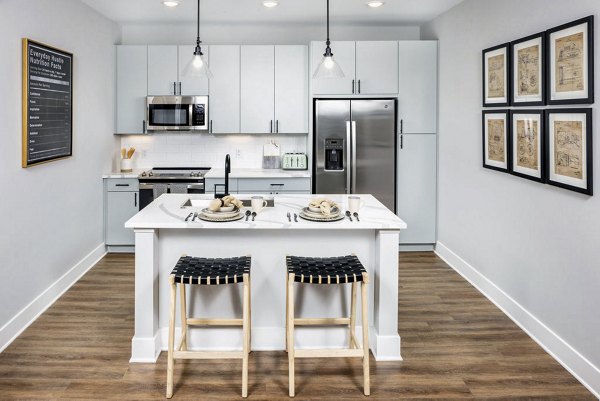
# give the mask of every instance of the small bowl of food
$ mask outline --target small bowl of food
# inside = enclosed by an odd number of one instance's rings
[[[224,206],[220,207],[219,211],[222,212],[232,212],[234,210],[235,206],[236,205],[231,205],[229,206]]]

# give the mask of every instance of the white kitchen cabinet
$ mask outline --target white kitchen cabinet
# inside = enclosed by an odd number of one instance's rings
[[[184,96],[205,95],[209,95],[209,79],[206,77],[198,77],[184,76],[184,70],[188,64],[192,59],[196,45],[191,45],[189,46],[178,46],[178,89],[180,89],[179,94]],[[209,52],[209,46],[202,46],[202,53],[203,51],[205,61],[210,65]]]
[[[265,193],[269,194],[298,193],[311,193],[311,179],[309,178],[299,177],[301,178],[250,178],[238,179],[238,183],[237,188],[239,193]]]
[[[437,41],[399,41],[399,83],[400,89],[398,97],[398,131],[404,133],[437,133],[437,54],[438,50]]]
[[[275,47],[275,92],[274,96],[275,106],[275,131],[278,133],[308,133],[308,108],[309,104],[308,95],[308,51],[307,46],[299,45],[282,45]]]
[[[179,93],[178,82],[178,50],[177,46],[162,46],[148,46],[148,61],[147,65],[148,71],[148,96],[174,95]]]
[[[109,251],[117,251],[127,249],[123,247],[130,247],[134,246],[134,231],[124,227],[125,222],[139,211],[139,201],[138,197],[139,185],[137,179],[105,179],[105,244],[109,247]]]
[[[116,60],[117,64],[116,73],[116,133],[123,134],[145,133],[145,118],[147,87],[147,46],[122,45],[116,47]]]
[[[436,214],[437,184],[437,134],[405,134],[399,136],[397,170],[397,215],[407,223],[408,228],[402,231],[400,238],[400,245],[415,245],[434,244],[436,240]]]
[[[315,71],[322,60],[326,45],[322,40],[317,42],[311,42],[311,61],[309,74],[312,79],[311,91],[313,94],[336,95],[352,95],[355,91],[355,41],[335,41],[331,42],[331,47],[333,54],[334,60],[338,63],[344,74],[344,78],[312,78]]]
[[[398,41],[360,41],[356,43],[356,84],[355,93],[366,95],[373,95],[398,94]]]
[[[274,113],[275,107],[274,101],[275,97],[275,83],[274,79],[275,71],[275,59],[274,46],[268,46],[254,45],[252,46],[241,46],[241,115],[240,117],[242,133],[273,133],[275,129]]]
[[[209,48],[211,60],[210,61],[210,66],[213,77],[210,81],[209,90],[209,132],[214,133],[240,133],[240,46],[236,45],[214,45]],[[254,95],[258,97],[262,94],[258,93]]]

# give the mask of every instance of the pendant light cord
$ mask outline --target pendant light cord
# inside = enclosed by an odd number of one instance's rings
[[[327,0],[327,39],[326,43],[328,47],[330,44],[329,24],[329,0]]]
[[[199,34],[200,26],[200,0],[198,0],[197,3],[197,42],[199,45],[200,41],[200,32]]]

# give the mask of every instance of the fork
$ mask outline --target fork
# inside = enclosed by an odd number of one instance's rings
[[[185,222],[186,222],[193,216],[193,212],[190,212],[188,216],[185,218]]]
[[[291,222],[291,214],[288,210],[287,215],[288,221]]]

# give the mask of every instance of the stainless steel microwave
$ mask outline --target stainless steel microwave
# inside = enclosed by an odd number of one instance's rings
[[[208,96],[147,96],[147,103],[146,118],[148,131],[185,131],[208,130]]]

